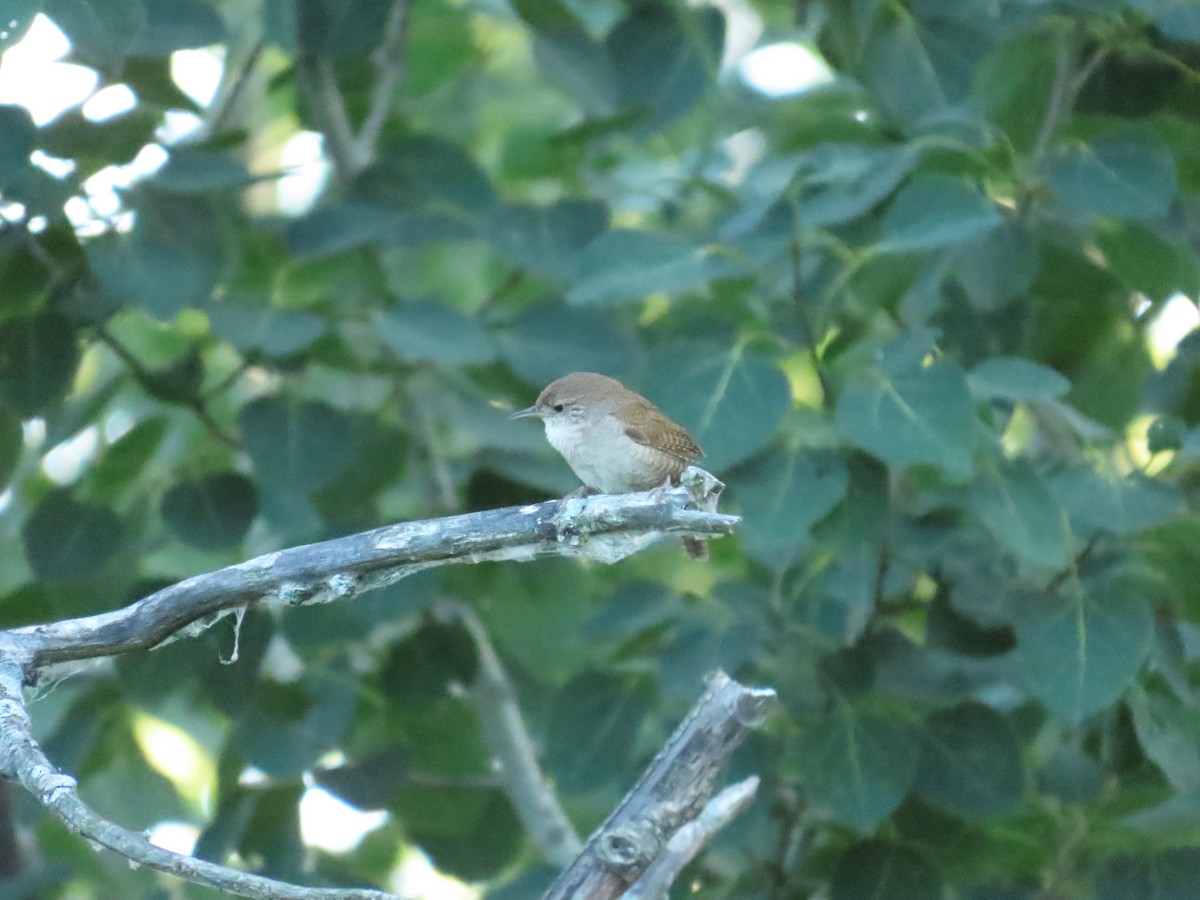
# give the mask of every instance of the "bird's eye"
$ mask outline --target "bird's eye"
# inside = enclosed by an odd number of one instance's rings
[[[565,407],[563,403],[558,403],[553,406],[553,410],[558,413],[563,412]]]

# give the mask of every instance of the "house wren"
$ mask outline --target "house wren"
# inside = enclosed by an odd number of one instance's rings
[[[612,378],[597,373],[575,372],[557,379],[544,388],[533,406],[514,412],[510,418],[541,417],[548,441],[564,458],[585,486],[604,493],[629,493],[677,483],[680,475],[692,460],[704,454],[685,429],[670,419],[649,400]],[[693,538],[683,539],[690,556],[704,559],[708,554],[703,541]]]

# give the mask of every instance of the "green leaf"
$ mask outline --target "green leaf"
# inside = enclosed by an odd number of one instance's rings
[[[1099,215],[1144,220],[1160,218],[1165,215],[1177,189],[1177,181],[1174,158],[1152,131],[1144,127],[1129,127],[1117,133],[1096,140],[1089,146],[1069,149],[1061,153],[1051,162],[1047,176],[1050,187],[1057,196],[1059,206],[1066,216],[1085,222]]]
[[[905,719],[841,701],[831,713],[804,726],[798,747],[807,803],[817,811],[827,811],[837,820],[862,833],[870,833],[897,808],[909,789],[916,771],[918,744],[912,728]]]
[[[684,238],[664,233],[627,229],[613,229],[602,234],[586,247],[581,260],[578,280],[567,294],[568,303],[579,305],[610,304],[642,298],[656,292],[680,292],[702,288],[714,279],[732,276],[741,268],[731,260],[717,256],[712,248],[696,244]]]
[[[1064,511],[1056,502],[1039,474],[1025,461],[1006,461],[984,469],[971,487],[968,506],[993,534],[1001,545],[1012,551],[1023,562],[1032,567],[1048,570],[1059,570],[1066,565],[1075,548]]]
[[[409,755],[398,748],[390,747],[358,758],[351,762],[328,768],[318,769],[312,773],[314,782],[347,803],[364,811],[384,808],[407,777],[410,766]],[[320,609],[330,609],[336,607],[326,606]]]
[[[5,7],[4,20],[0,22],[0,52],[21,41],[27,33],[35,18],[42,10],[43,0],[9,0]]]
[[[524,380],[540,387],[570,371],[596,371],[618,376],[627,370],[635,350],[634,340],[628,331],[618,328],[613,316],[604,312],[567,307],[561,304],[543,303],[532,307],[496,334],[502,358]]]
[[[317,209],[291,223],[286,232],[288,248],[295,257],[302,260],[318,259],[373,243],[382,243],[392,237],[401,226],[400,217],[392,212],[365,204],[335,203]],[[440,226],[431,226],[427,231],[441,240],[465,235],[458,224],[448,223],[444,232]]]
[[[510,802],[500,789],[479,789],[456,787],[423,788],[405,786],[392,810],[404,825],[406,834],[427,853],[438,869],[465,881],[482,881],[494,878],[511,865],[525,844],[524,829]]]
[[[902,845],[881,840],[865,840],[853,844],[842,854],[830,884],[829,900],[881,900],[886,897],[907,900],[942,900],[944,890],[939,872],[918,852]]]
[[[981,310],[992,310],[1027,292],[1038,272],[1039,260],[1037,245],[1022,222],[1004,222],[998,229],[966,242],[956,251],[953,262],[954,276],[965,292],[972,307]]]
[[[297,400],[286,396],[260,398],[243,407],[238,416],[245,448],[252,460],[259,481],[275,490],[307,495],[335,479],[352,460],[357,446],[356,435],[349,416],[321,402]]]
[[[175,193],[202,193],[229,188],[241,188],[252,182],[244,163],[228,153],[207,149],[185,148],[172,148],[168,162],[153,176],[152,185],[159,190]]]
[[[257,491],[253,482],[244,476],[233,472],[223,472],[176,483],[164,494],[161,505],[161,512],[168,527],[179,539],[201,550],[220,550],[234,547],[240,544],[257,512]]]
[[[40,259],[33,247],[33,243],[25,233],[14,228],[7,228],[0,232],[0,284],[4,284],[4,303],[8,316],[24,311],[33,311],[39,308],[53,282],[51,270],[47,264],[53,259]]]
[[[758,560],[777,569],[787,568],[798,552],[808,544],[810,527],[824,517],[844,496],[849,483],[849,476],[841,456],[828,452],[794,449],[790,451],[771,450],[739,469],[733,482],[744,516],[743,533],[746,550]]]
[[[592,38],[582,24],[565,5],[554,0],[517,0],[513,4],[519,15],[534,29],[533,56],[546,80],[572,99],[587,116],[606,116],[616,111],[618,90],[617,75],[607,49]]]
[[[1006,814],[1020,803],[1025,786],[1020,747],[1014,734],[1005,719],[988,707],[972,702],[930,714],[922,733],[922,747],[914,785],[915,793],[934,806],[967,818],[994,818]]]
[[[408,27],[408,46],[423,48],[423,52],[408,55],[405,60],[401,89],[408,97],[422,97],[445,85],[458,83],[477,61],[474,28],[476,21],[468,8],[440,4],[422,4],[410,15]]]
[[[85,250],[90,266],[104,288],[120,300],[140,305],[159,319],[170,320],[185,307],[198,305],[211,294],[220,277],[224,253],[219,222],[207,202],[199,199],[145,192],[138,204],[136,225],[130,234],[108,234],[86,241]]]
[[[572,27],[582,29],[584,25],[568,5],[560,0],[512,0],[512,8],[526,24],[538,31]]]
[[[27,560],[36,577],[49,582],[70,582],[96,574],[111,560],[120,546],[123,536],[123,523],[112,510],[105,506],[77,501],[65,490],[56,490],[47,494],[28,516],[21,530]]]
[[[1200,277],[1195,256],[1180,242],[1166,239],[1140,223],[1124,221],[1103,221],[1096,224],[1096,241],[1111,271],[1132,290],[1143,293],[1153,300],[1164,300],[1177,293],[1195,296],[1200,290]]]
[[[1112,576],[1085,584],[1072,579],[1055,594],[1039,593],[1029,596],[1014,619],[1018,645],[1014,658],[1015,672],[1030,692],[1057,716],[1074,725],[1087,716],[1110,705],[1132,681],[1149,653],[1153,619],[1148,601],[1144,596],[1144,586],[1128,577]]]
[[[259,861],[259,870],[277,878],[298,880],[305,853],[299,826],[299,802],[306,786],[298,779],[281,783],[249,786],[231,785],[223,790],[220,804],[212,821],[200,836],[194,853],[203,859],[223,859],[235,852],[244,858],[251,857]]]
[[[140,421],[108,447],[100,458],[93,466],[89,476],[90,482],[100,499],[111,500],[116,498],[122,491],[146,472],[146,467],[160,445],[167,432],[167,419],[161,415]]]
[[[427,360],[455,365],[466,365],[486,362],[495,358],[496,350],[489,334],[478,320],[467,316],[445,303],[423,300],[409,300],[398,306],[375,315],[373,321],[376,331],[385,344],[401,359],[410,362]]]
[[[1182,847],[1151,854],[1142,851],[1135,854],[1114,856],[1106,861],[1096,879],[1096,895],[1099,900],[1186,900],[1194,895],[1196,886],[1200,881],[1200,848]]]
[[[1161,524],[1182,510],[1183,502],[1176,487],[1163,481],[1137,475],[1109,476],[1085,466],[1077,466],[1058,471],[1046,479],[1052,494],[1067,511],[1075,531],[1083,534],[1104,531],[1120,535],[1133,534]]]
[[[647,113],[638,130],[646,131],[659,129],[689,112],[712,82],[719,68],[725,36],[724,12],[713,5],[685,12],[680,8],[659,1],[633,5],[628,15],[611,30],[605,42],[613,67],[619,99],[624,107],[645,109]]]
[[[454,686],[470,686],[475,679],[479,662],[475,644],[467,630],[459,623],[427,622],[392,646],[380,669],[380,687],[397,707],[428,705],[449,697]]]
[[[236,732],[231,738],[245,762],[272,776],[293,777],[312,767],[322,755],[338,745],[349,727],[355,711],[360,679],[347,670],[329,666],[310,668],[303,679],[293,683],[282,683],[263,680],[254,685],[252,703],[243,713]]]
[[[989,233],[999,226],[1002,220],[994,205],[970,181],[946,175],[916,175],[902,188],[884,214],[881,225],[879,251],[893,253],[929,250],[967,242]]]
[[[945,100],[933,66],[919,35],[913,17],[907,16],[884,27],[870,29],[870,41],[861,51],[864,64],[864,79],[874,99],[882,108],[885,115],[907,130],[911,130],[920,121],[944,108]]]
[[[680,596],[662,585],[646,581],[627,581],[617,586],[612,595],[601,609],[587,621],[582,630],[582,636],[591,641],[619,638],[623,640],[673,621],[686,611]]]
[[[384,145],[376,162],[357,176],[347,192],[348,200],[396,211],[411,211],[417,207],[435,208],[470,216],[488,214],[495,202],[494,191],[486,173],[461,145],[426,135],[413,135]]]
[[[0,105],[0,185],[7,186],[8,182],[20,173],[24,172],[29,163],[30,155],[37,146],[37,134],[32,118],[27,110],[23,107],[12,105]]]
[[[1155,18],[1155,23],[1164,36],[1171,40],[1200,45],[1200,11],[1188,0],[1149,0],[1150,9],[1145,10]],[[1147,0],[1134,3],[1135,7],[1144,7],[1148,5]]]
[[[326,332],[328,321],[324,316],[301,310],[242,307],[227,302],[205,308],[213,333],[225,339],[242,352],[259,351],[271,357],[285,357],[300,353]]]
[[[357,176],[341,201],[324,206],[291,223],[286,232],[291,253],[303,259],[322,257],[369,244],[410,246],[475,237],[492,209],[495,199],[488,177],[461,146],[426,136],[413,136],[386,146],[375,163]]]
[[[130,55],[141,56],[164,56],[177,50],[204,47],[222,42],[225,38],[225,28],[219,12],[210,4],[201,0],[154,0],[146,5],[146,22],[137,34],[129,50]]]
[[[825,226],[841,224],[865,214],[891,194],[915,165],[920,156],[908,145],[876,147],[830,143],[820,146],[805,156],[797,199],[800,225]]]
[[[368,55],[382,41],[390,5],[372,0],[301,0],[297,3],[286,3],[286,7],[294,7],[295,22],[291,33],[282,35],[282,41],[287,49],[322,57],[344,58]],[[300,48],[289,45],[297,36]]]
[[[1026,402],[1055,399],[1065,395],[1070,388],[1070,382],[1057,372],[1047,366],[1023,358],[996,356],[985,360],[968,374],[967,381],[973,395],[979,399],[986,400],[998,399],[1013,402]]]
[[[1022,152],[1029,153],[1035,146],[1046,116],[1048,100],[1053,89],[1056,67],[1056,48],[1061,37],[1051,28],[1022,30],[997,43],[981,61],[975,71],[972,86],[972,105],[981,109],[990,123],[996,124]]]
[[[160,112],[164,109],[180,109],[200,114],[203,108],[179,88],[172,78],[170,56],[125,59],[121,69],[121,80],[130,86],[139,100],[139,106],[145,105]]]
[[[35,416],[57,403],[69,389],[79,362],[79,350],[75,333],[65,319],[53,313],[41,313],[33,316],[10,318],[0,323],[0,400],[23,418]]]
[[[763,637],[755,621],[750,618],[728,624],[716,625],[706,622],[683,623],[666,636],[657,652],[658,686],[664,698],[688,702],[693,700],[708,674],[715,669],[734,673],[752,661],[761,650]]]
[[[1094,804],[1101,796],[1105,780],[1105,774],[1093,759],[1081,749],[1069,744],[1060,744],[1037,776],[1037,788],[1041,793],[1067,803],[1080,804]]]
[[[655,388],[652,398],[673,418],[688,429],[707,455],[699,464],[717,471],[754,455],[768,443],[781,419],[792,407],[789,383],[778,367],[746,351],[739,344],[731,347],[697,342],[666,346],[655,351],[651,382]]]
[[[84,64],[92,64],[102,69],[116,69],[129,51],[147,22],[147,10],[142,0],[46,0],[44,12],[70,39],[75,60]]]
[[[142,105],[96,123],[89,120],[79,108],[69,110],[39,130],[39,146],[42,151],[52,155],[75,160],[83,167],[98,168],[111,164],[125,164],[131,162],[146,145],[155,140],[155,131],[162,123],[162,113]]]
[[[590,671],[577,676],[562,688],[553,699],[549,717],[554,726],[546,738],[545,766],[565,792],[572,793],[600,788],[615,789],[630,778],[633,751],[644,720],[652,708],[653,690],[649,680],[644,678],[630,680],[608,672]]]
[[[0,405],[0,491],[4,490],[15,471],[21,457],[24,446],[24,431],[20,418]]]
[[[525,204],[506,204],[498,207],[491,216],[488,231],[490,240],[497,252],[515,264],[550,279],[567,282],[577,275],[585,247],[608,226],[608,209],[602,202],[563,200],[550,206],[542,207]]]
[[[852,379],[843,390],[835,408],[835,424],[840,438],[861,447],[887,463],[939,465],[956,478],[969,475],[975,440],[976,415],[965,377],[956,364],[937,362],[930,366],[891,374],[875,368]]]
[[[1200,790],[1200,719],[1194,710],[1184,706],[1175,698],[1138,688],[1130,692],[1127,702],[1133,719],[1134,728],[1143,751],[1161,770],[1174,789],[1181,792]]]

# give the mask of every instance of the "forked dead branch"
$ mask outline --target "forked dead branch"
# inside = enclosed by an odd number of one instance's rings
[[[169,640],[198,635],[224,615],[267,601],[292,606],[346,600],[425,568],[454,563],[533,560],[545,556],[577,556],[613,563],[668,535],[714,538],[734,531],[741,519],[715,511],[722,484],[704,471],[689,468],[679,488],[641,493],[566,499],[389,526],[320,543],[286,549],[182,581],[113,612],[0,631],[0,774],[23,785],[73,832],[138,864],[238,896],[298,900],[371,900],[393,896],[376,890],[309,888],[281,882],[156,847],[142,835],[104,819],[80,800],[74,777],[56,768],[34,738],[24,692],[46,666],[152,648]],[[718,773],[748,728],[757,723],[775,698],[773,690],[745,688],[722,673],[713,674],[702,698],[620,805],[580,851],[579,842],[539,768],[503,666],[469,607],[456,605],[442,611],[463,621],[484,664],[474,690],[478,702],[492,709],[484,730],[504,784],[530,835],[550,861],[566,867],[547,897],[618,897],[628,889],[640,897],[661,895],[679,870],[719,828],[748,803],[756,785],[746,781],[713,798]],[[639,878],[659,858],[648,894]]]

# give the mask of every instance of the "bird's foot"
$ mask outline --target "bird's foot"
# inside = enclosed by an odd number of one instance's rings
[[[585,485],[581,486],[568,494],[562,499],[566,500],[575,499],[580,499],[602,493],[595,488]]]

